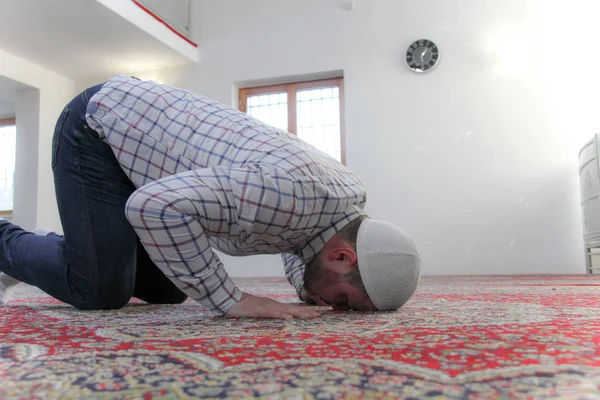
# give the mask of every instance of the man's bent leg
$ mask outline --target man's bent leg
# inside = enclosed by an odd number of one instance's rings
[[[43,237],[31,234],[10,223],[0,224],[0,270],[19,280],[36,286],[58,299],[82,309],[107,309],[120,308],[128,302],[133,292],[135,282],[136,236],[124,214],[125,203],[135,188],[121,169],[110,147],[99,139],[97,133],[90,129],[85,122],[85,111],[89,99],[100,87],[88,90],[77,97],[65,108],[58,121],[52,146],[52,167],[54,172],[57,201],[65,237],[53,235]]]
[[[65,245],[68,262],[68,284],[72,297],[69,302],[81,309],[111,309],[123,307],[132,296],[135,282],[136,245],[137,236],[125,217],[124,207],[129,195],[135,188],[121,168],[110,146],[100,140],[97,133],[87,126],[85,116],[88,100],[100,87],[96,87],[83,92],[71,105],[58,142],[52,147],[56,154],[53,158],[53,166],[58,206],[64,233]]]

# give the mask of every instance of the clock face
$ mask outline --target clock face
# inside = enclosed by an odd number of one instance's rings
[[[420,39],[411,44],[406,53],[406,60],[407,64],[412,71],[419,73],[427,72],[437,65],[439,58],[439,51],[436,45],[432,42],[425,39]]]

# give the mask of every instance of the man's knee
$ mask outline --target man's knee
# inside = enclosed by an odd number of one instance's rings
[[[80,310],[114,310],[122,308],[128,304],[132,296],[131,291],[123,291],[119,292],[113,292],[108,295],[104,294],[96,293],[87,299],[75,302],[73,305]]]
[[[109,299],[103,299],[101,300],[96,300],[84,303],[76,304],[76,308],[83,310],[89,311],[94,310],[115,310],[120,309],[127,305],[130,299],[119,301],[113,299],[107,300]]]

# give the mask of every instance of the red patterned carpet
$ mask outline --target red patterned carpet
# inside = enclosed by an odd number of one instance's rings
[[[0,399],[113,399],[274,398],[357,399],[361,398],[452,399],[600,399],[600,278],[587,276],[523,276],[517,277],[440,277],[423,279],[419,291],[405,307],[394,313],[334,312],[322,307],[323,318],[308,321],[234,320],[209,318],[197,303],[189,302],[179,306],[151,306],[139,303],[111,312],[82,312],[61,304],[31,288],[20,289],[7,307],[0,308]],[[239,280],[244,290],[286,301],[294,301],[294,293],[282,279]]]

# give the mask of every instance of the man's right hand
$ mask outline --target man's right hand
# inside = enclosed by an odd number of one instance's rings
[[[279,319],[306,318],[313,318],[320,317],[321,313],[309,308],[295,305],[281,303],[269,298],[254,296],[247,293],[243,293],[241,301],[234,305],[225,315],[225,317],[233,318],[238,317],[270,318]]]

